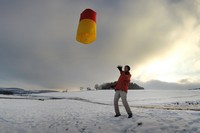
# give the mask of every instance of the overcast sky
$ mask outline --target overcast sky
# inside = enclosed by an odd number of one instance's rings
[[[75,89],[81,86],[86,87],[92,87],[96,84],[114,81],[118,79],[119,74],[116,65],[130,65],[132,77],[132,81],[142,84],[147,88],[159,88],[158,82],[168,84],[176,85],[178,84],[180,88],[184,86],[200,87],[200,48],[200,0],[119,0],[0,0],[0,87],[20,87],[28,89]],[[97,37],[96,41],[89,45],[83,45],[76,41],[76,33],[79,20],[80,14],[85,8],[91,8],[97,12]]]

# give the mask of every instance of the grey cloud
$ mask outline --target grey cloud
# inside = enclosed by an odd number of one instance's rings
[[[92,79],[98,81],[98,78],[99,70],[107,72],[102,66],[98,67],[98,66],[103,60],[108,67],[110,62],[107,63],[106,57],[103,55],[101,50],[103,45],[99,45],[100,47],[96,44],[89,46],[85,46],[74,41],[80,13],[85,6],[83,2],[74,3],[74,1],[67,1],[66,3],[51,1],[42,2],[37,1],[36,3],[28,3],[22,6],[18,2],[18,8],[11,9],[6,11],[6,15],[1,15],[5,17],[5,19],[1,19],[1,27],[3,32],[1,32],[1,61],[3,65],[0,66],[1,74],[1,79],[6,79],[13,83],[14,80],[23,81],[32,84],[36,84],[43,87],[50,88],[63,88],[69,86],[78,86],[82,84],[84,85],[91,81],[93,85]],[[94,74],[97,73],[97,76]]]
[[[119,64],[139,64],[161,54],[167,53],[173,45],[169,43],[179,35],[172,35],[174,31],[181,29],[183,24],[184,18],[180,12],[183,11],[187,12],[186,15],[190,15],[196,12],[192,5],[187,1],[182,2],[178,1],[171,6],[172,2],[158,1],[154,3],[145,0],[137,1],[128,0],[127,2],[117,1],[82,1],[67,0],[63,1],[46,0],[42,1],[21,0],[17,1],[0,1],[0,60],[2,65],[0,65],[0,80],[10,82],[17,81],[46,88],[62,88],[74,86],[92,86],[96,83],[99,83],[116,80],[118,75],[117,71],[115,67]],[[90,7],[97,11],[97,39],[93,44],[86,46],[78,43],[75,39],[79,16],[84,9]]]

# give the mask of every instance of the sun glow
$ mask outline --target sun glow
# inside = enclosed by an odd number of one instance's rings
[[[155,60],[150,62],[145,65],[142,65],[144,66],[140,68],[136,71],[136,75],[140,75],[139,76],[138,78],[143,81],[147,81],[151,79],[155,79],[158,80],[171,82],[175,80],[173,76],[176,70],[175,71],[176,66],[175,68],[176,57],[172,58],[170,58],[162,60]]]
[[[136,69],[131,72],[134,73],[136,79],[141,81],[158,80],[168,82],[178,82],[182,79],[197,80],[200,80],[194,76],[199,72],[200,68],[199,54],[200,38],[199,39],[200,27],[198,26],[194,26],[196,25],[196,21],[194,19],[190,18],[185,23],[185,24],[184,28],[179,31],[177,31],[177,35],[171,43],[173,43],[173,48],[169,49],[168,54],[169,55],[164,55],[164,53],[160,53],[160,57],[157,53],[156,57],[152,58],[146,62],[139,65]]]

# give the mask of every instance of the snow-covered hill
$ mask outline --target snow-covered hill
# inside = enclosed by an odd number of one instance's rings
[[[147,133],[196,133],[200,132],[200,112],[197,110],[200,110],[200,92],[188,90],[182,91],[155,91],[151,90],[129,91],[128,96],[128,101],[133,112],[133,118],[128,119],[120,100],[120,109],[122,116],[115,118],[114,115],[113,101],[114,91],[110,90],[105,91],[85,91],[81,92],[55,93],[32,94],[24,96],[10,96],[0,95],[0,129],[1,133],[75,133]]]

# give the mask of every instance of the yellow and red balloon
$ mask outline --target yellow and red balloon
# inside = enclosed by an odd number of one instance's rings
[[[81,13],[78,27],[77,31],[76,40],[81,43],[85,44],[89,44],[96,40],[96,12],[91,9],[86,9]]]

